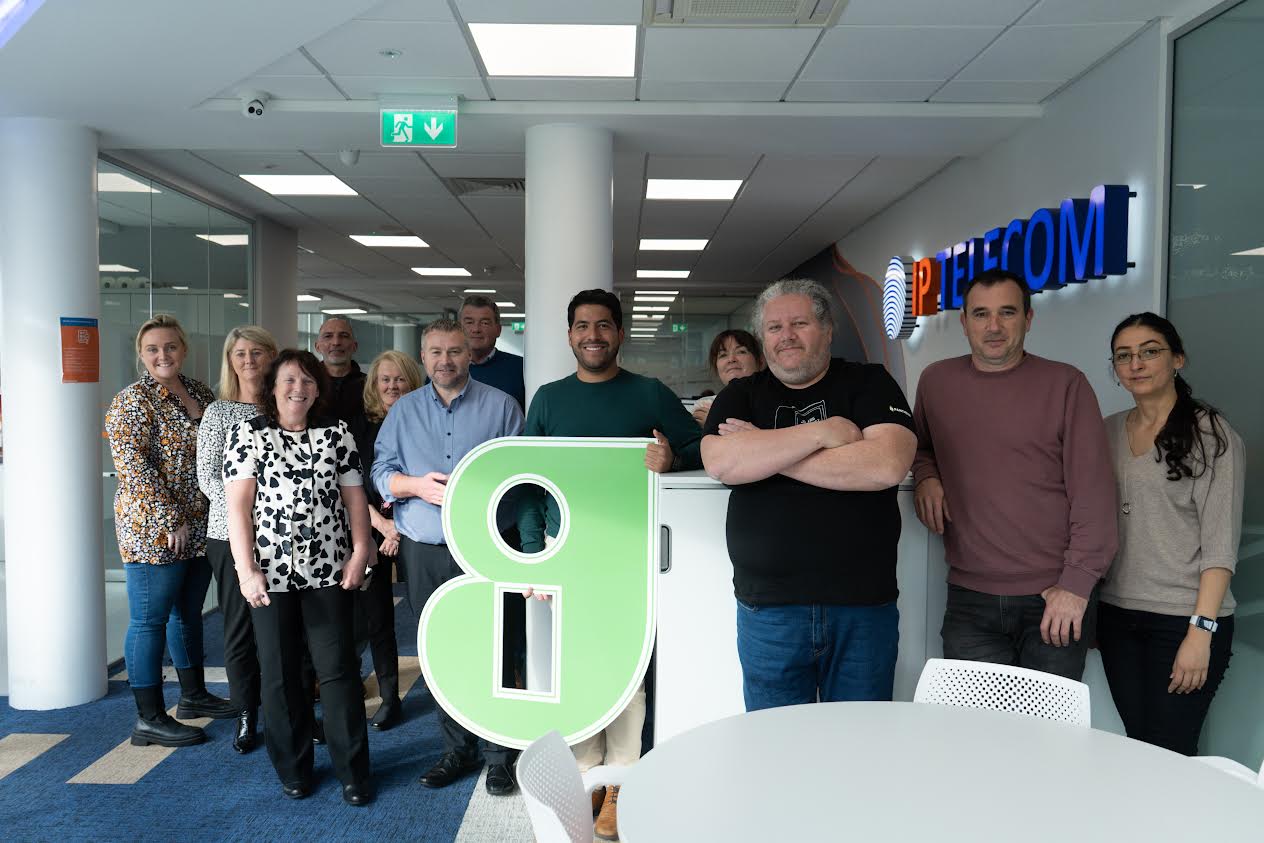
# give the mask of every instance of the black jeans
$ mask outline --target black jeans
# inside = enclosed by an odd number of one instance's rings
[[[431,594],[445,582],[463,573],[445,545],[433,545],[414,541],[401,535],[398,559],[406,574],[407,593],[413,612],[419,616]],[[449,716],[441,705],[437,710],[445,751],[457,753],[468,759],[474,759],[478,754],[480,740]],[[514,755],[511,749],[484,741],[482,754],[488,764],[510,764]]]
[[[207,556],[216,581],[219,606],[223,615],[224,661],[232,702],[238,710],[257,709],[260,704],[260,669],[249,605],[241,594],[229,542],[207,538]]]
[[[1046,602],[1040,595],[998,596],[974,591],[949,583],[947,602],[941,634],[945,658],[1013,665],[1059,675],[1079,681],[1082,677],[1088,646],[1094,639],[1097,604],[1096,589],[1092,594],[1084,614],[1080,640],[1062,648],[1047,644],[1041,639],[1040,628]]]
[[[321,687],[324,729],[335,774],[343,784],[367,783],[370,772],[367,731],[362,689],[354,650],[353,595],[337,586],[269,594],[270,605],[251,609],[261,668],[265,745],[282,784],[311,783],[313,765],[311,696],[303,678],[303,652],[308,650]]]
[[[1175,656],[1189,629],[1188,616],[1173,616],[1126,609],[1103,603],[1099,611],[1098,643],[1112,696],[1129,737],[1159,746],[1187,756],[1197,755],[1199,737],[1208,709],[1230,662],[1234,624],[1233,616],[1218,618],[1219,628],[1212,636],[1208,675],[1202,688],[1187,694],[1168,693],[1168,688]]]
[[[371,652],[374,668],[383,703],[399,699],[398,662],[398,648],[395,632],[394,604],[392,586],[392,557],[379,556],[366,590],[355,592],[354,611],[357,660],[366,643]]]

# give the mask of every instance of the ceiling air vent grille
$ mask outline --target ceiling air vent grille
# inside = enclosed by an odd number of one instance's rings
[[[525,196],[525,178],[482,178],[450,177],[442,180],[454,196],[459,197],[471,196],[478,197],[514,197],[521,198]]]
[[[741,25],[756,26],[798,26],[825,27],[835,23],[847,0],[646,0],[646,25],[725,26]]]

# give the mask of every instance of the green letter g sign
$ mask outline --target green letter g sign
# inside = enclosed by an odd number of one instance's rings
[[[450,476],[443,509],[444,533],[453,557],[465,573],[442,585],[424,606],[419,627],[418,650],[426,683],[440,705],[467,729],[498,744],[521,749],[552,728],[559,730],[571,744],[598,733],[622,711],[640,682],[649,661],[655,627],[658,533],[656,478],[644,465],[645,439],[506,438],[488,441],[469,452]],[[501,687],[502,594],[528,588],[550,594],[553,616],[551,688],[539,691],[508,690]],[[542,553],[527,555],[512,550],[501,538],[496,523],[497,505],[508,490],[523,483],[548,489],[561,515],[556,537]]]

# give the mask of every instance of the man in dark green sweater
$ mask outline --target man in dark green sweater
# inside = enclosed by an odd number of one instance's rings
[[[646,447],[645,466],[656,473],[701,468],[700,448],[701,430],[677,397],[663,382],[621,369],[616,360],[624,338],[621,302],[610,292],[597,289],[579,292],[568,305],[568,340],[578,365],[575,374],[539,387],[531,402],[524,432],[526,436],[611,437],[653,437],[656,441]],[[622,714],[600,734],[573,747],[581,772],[601,764],[627,766],[639,758],[646,700],[642,684]],[[540,552],[559,531],[560,515],[555,500],[546,495],[526,500],[520,510],[519,525],[524,553]],[[608,790],[594,829],[598,836],[611,840],[617,837],[617,786]]]

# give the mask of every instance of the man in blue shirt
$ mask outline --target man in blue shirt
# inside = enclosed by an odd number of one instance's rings
[[[499,308],[495,301],[483,295],[472,295],[464,298],[460,311],[461,325],[469,339],[471,356],[470,375],[473,379],[497,388],[511,395],[517,402],[520,408],[525,410],[525,394],[523,357],[496,348],[495,344],[502,331]]]
[[[398,556],[406,575],[409,600],[414,612],[420,613],[431,594],[446,581],[462,573],[446,546],[442,523],[442,509],[448,476],[463,456],[478,445],[492,438],[521,435],[524,420],[521,409],[507,393],[470,379],[470,343],[458,322],[441,318],[424,328],[421,347],[423,363],[431,383],[400,398],[389,412],[377,437],[371,479],[385,500],[392,503],[396,528],[401,535]],[[477,739],[439,707],[438,714],[446,752],[420,780],[424,786],[442,788],[480,767]],[[493,796],[512,793],[516,787],[511,770],[511,750],[487,743],[482,754],[489,766],[486,787]]]

